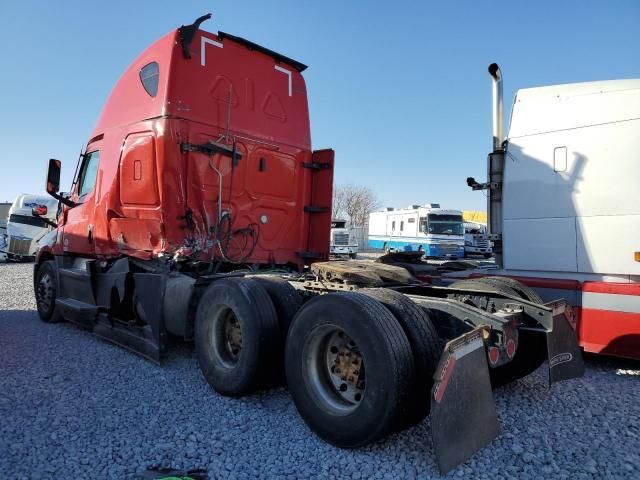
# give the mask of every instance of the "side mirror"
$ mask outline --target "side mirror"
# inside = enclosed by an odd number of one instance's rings
[[[49,161],[47,177],[46,190],[49,195],[58,200],[63,204],[71,208],[77,204],[64,196],[59,194],[61,167],[61,160],[51,159]],[[46,206],[45,209],[45,213],[40,215],[46,215]],[[39,206],[35,208],[41,207]]]
[[[53,195],[59,192],[61,169],[61,161],[54,159],[50,159],[48,169],[46,190],[48,194]]]

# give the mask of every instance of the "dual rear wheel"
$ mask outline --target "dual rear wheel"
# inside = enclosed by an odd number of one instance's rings
[[[224,279],[213,283],[202,296],[196,319],[195,339],[198,362],[208,383],[222,395],[238,396],[278,384],[283,369],[288,387],[299,412],[311,429],[328,442],[341,447],[353,448],[372,442],[388,434],[411,426],[423,419],[429,412],[432,378],[442,350],[434,328],[426,313],[405,296],[391,290],[375,289],[320,295],[306,302],[292,317],[291,313],[300,306],[300,298],[288,282],[265,278]],[[295,301],[293,308],[287,300]]]

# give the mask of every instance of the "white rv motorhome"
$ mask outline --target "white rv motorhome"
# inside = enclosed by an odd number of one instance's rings
[[[488,236],[486,224],[476,222],[464,221],[465,236],[464,234],[465,242],[465,256],[472,255],[481,255],[489,259],[492,255],[492,245]]]
[[[7,260],[28,260],[34,258],[37,248],[37,243],[51,228],[44,219],[55,222],[57,213],[58,201],[50,197],[27,194],[21,194],[16,198],[9,211],[6,228],[3,251],[7,256]],[[46,213],[38,217],[32,215],[32,209],[38,206],[46,206]]]
[[[384,211],[370,213],[369,221],[369,232],[368,243],[371,248],[381,249],[387,252],[392,251],[423,251],[425,257],[438,258],[464,258],[464,230],[461,210],[454,210],[442,209],[439,204],[428,204],[424,206],[414,205],[405,209],[398,209],[388,208]]]

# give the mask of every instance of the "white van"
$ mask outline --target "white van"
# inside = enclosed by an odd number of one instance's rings
[[[55,223],[58,209],[58,201],[48,196],[21,194],[16,199],[10,208],[6,226],[6,232],[2,248],[9,261],[33,260],[38,246],[37,242],[53,228],[44,220],[48,220]],[[32,215],[32,209],[39,206],[47,208],[45,213],[39,217]]]

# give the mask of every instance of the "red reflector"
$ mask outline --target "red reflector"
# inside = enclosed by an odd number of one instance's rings
[[[496,347],[490,347],[489,350],[488,354],[489,360],[492,365],[494,365],[498,362],[499,358],[499,349]]]
[[[514,340],[510,338],[507,342],[506,347],[507,354],[510,359],[515,355],[516,349],[516,345]]]

